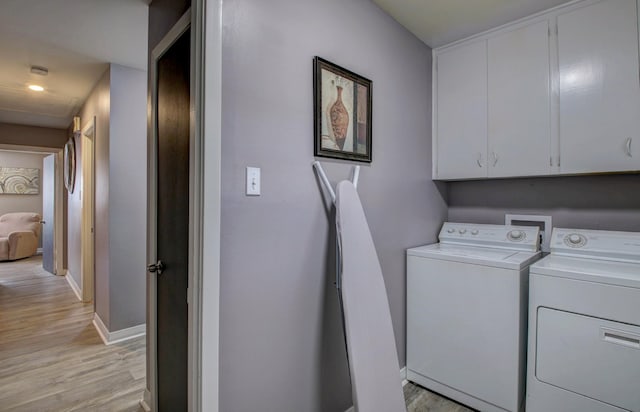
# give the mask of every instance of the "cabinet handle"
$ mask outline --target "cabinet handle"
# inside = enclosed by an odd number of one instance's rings
[[[493,160],[493,166],[494,168],[497,164],[499,159],[498,155],[494,152],[492,152]]]
[[[630,136],[626,141],[626,146],[625,151],[627,156],[629,157],[633,157],[632,154],[631,147],[632,143],[632,139]]]
[[[480,168],[482,168],[483,167],[482,154],[480,153],[478,153],[477,163]]]

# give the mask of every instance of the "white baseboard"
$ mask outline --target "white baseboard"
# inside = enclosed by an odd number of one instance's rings
[[[79,301],[82,301],[82,293],[80,288],[72,277],[71,272],[67,271],[68,272],[64,275],[67,281],[71,288],[74,292]]]
[[[406,369],[406,367],[402,367],[404,368],[400,369],[400,376],[402,380],[402,386],[404,387],[408,382],[408,380],[406,378],[407,374]],[[354,406],[351,406],[350,408],[345,411],[346,412],[355,412],[355,410]]]
[[[139,403],[142,408],[145,412],[150,412],[152,411],[150,406],[151,402],[151,394],[148,388],[145,388],[144,395],[143,393],[143,398]]]
[[[94,314],[93,324],[105,345],[109,345],[121,342],[142,336],[146,334],[146,324],[137,325],[132,327],[112,332],[109,331],[97,313]]]

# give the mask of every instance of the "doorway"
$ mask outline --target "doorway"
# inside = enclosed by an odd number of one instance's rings
[[[83,128],[80,134],[82,162],[81,178],[81,202],[82,206],[81,229],[81,256],[82,302],[92,302],[95,310],[95,303],[94,299],[95,293],[95,239],[94,241],[95,202],[95,116]]]
[[[150,181],[150,222],[149,257],[151,262],[158,262],[149,266],[155,291],[149,298],[155,300],[155,334],[151,332],[149,338],[154,348],[149,354],[155,378],[149,382],[156,385],[152,409],[161,412],[165,411],[188,410],[188,306],[187,299],[189,280],[190,137],[191,133],[190,115],[191,109],[190,68],[191,38],[188,14],[174,28],[154,51],[152,74],[155,78],[153,94],[153,130]]]

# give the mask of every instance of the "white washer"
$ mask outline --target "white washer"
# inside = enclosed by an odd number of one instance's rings
[[[407,250],[407,379],[474,408],[485,411],[518,411],[523,408],[525,381],[528,279],[528,266],[539,258],[539,229],[532,227],[445,223],[439,235],[440,243]]]
[[[554,229],[551,241],[552,254],[531,266],[527,387],[527,412],[557,411],[568,412],[589,412],[640,411],[640,233],[561,229]]]

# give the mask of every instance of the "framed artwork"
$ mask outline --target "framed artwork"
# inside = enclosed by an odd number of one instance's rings
[[[39,194],[39,169],[35,168],[3,167],[0,167],[0,194],[10,194],[31,195],[35,195]]]
[[[75,184],[76,164],[76,158],[75,141],[74,137],[70,137],[66,143],[64,147],[64,182],[65,186],[69,193],[73,193]]]
[[[372,162],[372,82],[365,78],[316,56],[314,60],[314,156],[365,162]]]

